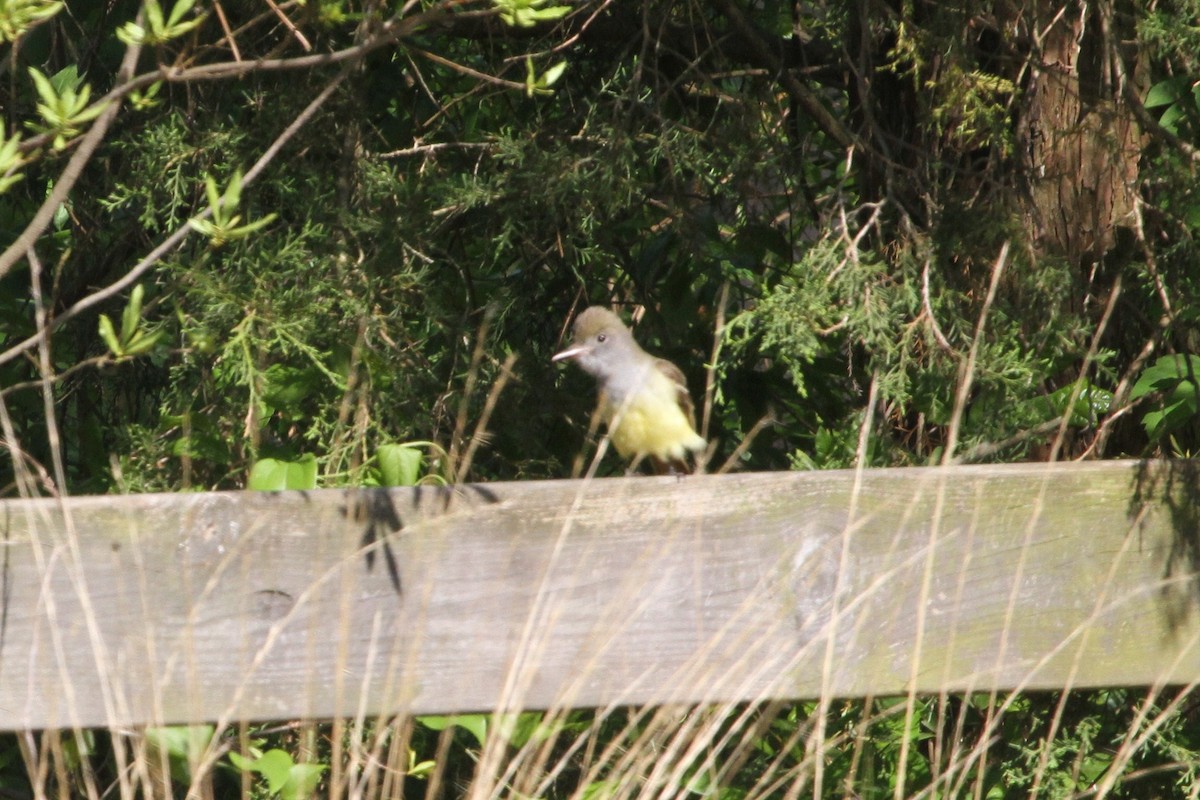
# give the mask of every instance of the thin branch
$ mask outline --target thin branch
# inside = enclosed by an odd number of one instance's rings
[[[495,306],[489,306],[485,311],[484,317],[477,332],[475,344],[471,356],[451,438],[447,453],[447,473],[455,478],[457,482],[461,482],[461,477],[464,473],[459,464],[461,444],[465,440],[470,401],[485,353],[486,338],[496,311]]]
[[[39,369],[41,376],[43,403],[43,412],[56,489],[56,494],[60,496],[67,491],[67,485],[54,397],[52,376],[54,372],[50,349],[49,336],[43,335],[39,338],[38,355]],[[31,293],[34,304],[36,327],[40,334],[47,329],[48,315],[41,289],[42,273],[41,262],[32,246],[26,255],[30,268],[30,279]]]
[[[93,367],[102,367],[114,363],[114,359],[107,353],[82,360],[61,371],[54,374],[51,379],[54,383],[61,382],[75,373]],[[0,397],[6,397],[20,391],[42,387],[45,381],[44,377],[39,379],[19,382],[0,389]]]
[[[157,246],[124,276],[110,285],[87,296],[56,317],[43,329],[0,354],[0,366],[8,362],[39,342],[67,321],[128,288],[167,254],[177,248],[192,231],[190,223],[184,223]],[[272,143],[258,160],[243,176],[243,187],[249,185],[270,163],[289,140],[307,123],[333,92],[351,74],[348,67],[332,80],[297,116],[293,121]],[[201,220],[208,219],[212,213],[212,208],[206,208],[194,217]]]
[[[222,6],[219,0],[214,0],[214,7],[220,24],[225,34],[225,38],[228,42],[235,61],[243,61],[233,33],[230,27]]]
[[[63,205],[86,165],[94,154],[120,110],[120,102],[113,101],[104,109],[81,139],[78,146],[54,183],[52,189],[29,223],[13,243],[0,254],[0,278],[4,277],[23,256],[28,253],[50,224],[59,207]],[[127,48],[118,71],[117,85],[127,82],[135,69],[141,46],[131,45]]]
[[[1021,431],[1003,440],[996,442],[986,442],[976,445],[960,456],[956,456],[945,463],[956,465],[975,463],[1019,444],[1029,439],[1049,433],[1059,428],[1063,421],[1069,419],[1069,415],[1062,415]]]
[[[1000,279],[1003,273],[1011,242],[1005,241],[993,267],[989,288],[977,322],[974,336],[967,356],[960,369],[959,380],[955,398],[955,404],[943,455],[942,464],[949,464],[953,459],[957,445],[962,419],[973,382],[976,361],[983,337],[987,318],[996,295]]]
[[[352,46],[328,53],[286,58],[266,58],[209,64],[192,67],[161,66],[157,69],[118,82],[116,86],[92,105],[117,102],[131,93],[160,81],[179,83],[204,80],[220,80],[244,77],[252,73],[311,69],[327,65],[356,64],[371,53],[421,29],[452,18],[457,20],[492,16],[497,13],[494,9],[456,12],[451,15],[451,9],[474,0],[449,0],[441,5],[420,14],[404,19],[394,19],[383,23],[373,35]],[[46,147],[53,134],[41,134],[22,140],[20,150],[24,153]]]
[[[455,479],[456,484],[463,483],[469,471],[479,446],[487,440],[487,425],[496,406],[500,395],[507,383],[513,376],[512,368],[517,358],[517,354],[509,353],[501,367],[500,375],[490,390],[470,441],[461,460]]]
[[[945,350],[953,355],[957,352],[951,345],[939,327],[932,306],[931,300],[929,275],[930,269],[930,262],[927,258],[922,269],[922,302],[928,324],[936,342]]]
[[[489,83],[506,88],[525,91],[525,83],[511,81],[493,76],[458,63],[423,49],[415,47],[409,47],[410,51],[426,58],[440,65],[461,73],[480,81]]]
[[[496,149],[496,144],[489,142],[438,142],[434,143],[415,145],[411,147],[377,154],[378,158],[397,158],[418,155],[425,155],[451,149],[469,149],[492,150]]]
[[[707,440],[710,425],[715,392],[715,377],[721,350],[725,325],[730,284],[727,279],[723,284],[720,291],[716,307],[716,317],[713,336],[713,343],[709,363],[706,368],[706,375],[700,435]]]
[[[848,148],[858,144],[854,135],[839,119],[830,112],[815,94],[804,84],[798,80],[785,68],[782,60],[770,47],[767,39],[748,17],[745,11],[732,0],[722,0],[718,4],[722,12],[729,20],[740,37],[753,45],[759,54],[762,61],[779,76],[780,82],[789,95],[809,116],[816,125],[843,147]]]
[[[756,437],[764,430],[777,422],[773,412],[768,412],[756,422],[744,436],[735,449],[716,472],[716,474],[724,474],[732,470],[741,456],[751,445]]]
[[[281,22],[292,34],[300,44],[303,49],[307,52],[312,51],[312,46],[306,38],[276,4],[273,0],[264,0]]]
[[[1057,461],[1063,445],[1074,407],[1083,390],[1089,372],[1099,350],[1100,341],[1106,330],[1116,306],[1122,287],[1121,276],[1118,274],[1110,291],[1108,301],[1101,318],[1093,334],[1089,347],[1079,371],[1078,377],[1074,383],[1057,433],[1047,460],[1051,462]]]

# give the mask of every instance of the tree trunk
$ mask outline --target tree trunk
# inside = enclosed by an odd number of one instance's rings
[[[1115,245],[1117,229],[1133,227],[1142,133],[1120,95],[1121,75],[1137,76],[1137,69],[1113,64],[1113,58],[1124,58],[1113,40],[1115,33],[1096,7],[1042,3],[1032,36],[1036,36],[1025,100],[1025,122],[1020,129],[1028,187],[1026,210],[1030,230],[1040,251],[1063,256],[1085,268],[1097,262]]]

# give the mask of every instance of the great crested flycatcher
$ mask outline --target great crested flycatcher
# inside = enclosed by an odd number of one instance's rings
[[[572,346],[552,357],[553,362],[571,358],[598,381],[599,411],[607,426],[612,444],[621,456],[633,460],[634,467],[642,458],[649,457],[657,472],[678,471],[691,472],[687,460],[688,454],[703,451],[707,443],[695,430],[693,405],[682,372],[671,362],[648,354],[637,343],[629,330],[616,314],[603,307],[592,306],[580,313],[574,322]]]

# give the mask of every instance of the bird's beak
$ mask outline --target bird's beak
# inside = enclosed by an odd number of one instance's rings
[[[552,362],[557,362],[566,359],[572,358],[585,352],[588,348],[582,345],[578,345],[558,353],[551,357]]]

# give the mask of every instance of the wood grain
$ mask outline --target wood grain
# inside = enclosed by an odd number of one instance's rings
[[[1198,473],[1191,464],[1097,463],[533,482],[396,490],[118,496],[0,502],[3,562],[0,566],[0,726],[8,729],[366,715],[799,697],[1182,682],[1200,677]]]

